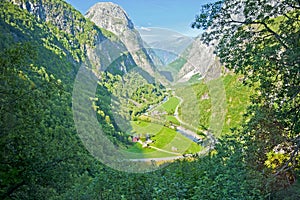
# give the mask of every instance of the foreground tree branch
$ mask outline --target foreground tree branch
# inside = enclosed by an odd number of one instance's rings
[[[192,27],[207,30],[201,37],[204,42],[216,44],[216,52],[224,66],[244,75],[245,83],[249,83],[256,86],[258,92],[252,99],[253,106],[249,107],[247,116],[251,117],[251,120],[244,125],[241,134],[246,146],[248,150],[248,161],[251,166],[264,172],[268,171],[264,163],[268,159],[266,155],[273,151],[274,147],[281,145],[294,150],[285,152],[286,161],[276,167],[278,171],[270,173],[270,177],[277,176],[283,172],[290,170],[298,170],[296,160],[299,159],[299,143],[300,121],[299,117],[300,97],[299,93],[300,77],[300,46],[299,39],[300,27],[299,23],[300,15],[300,0],[275,0],[271,1],[263,0],[256,1],[252,0],[222,0],[212,4],[208,4],[202,7],[193,24]]]

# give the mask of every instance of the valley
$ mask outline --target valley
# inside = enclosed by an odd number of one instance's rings
[[[61,0],[1,0],[0,8],[0,199],[50,199],[54,200],[77,199],[231,199],[291,199],[300,199],[300,93],[299,0],[259,1],[244,0],[195,2],[191,1],[119,1],[108,2]],[[185,30],[185,26],[199,30],[196,36]],[[168,28],[168,24],[183,32],[179,33]],[[193,22],[180,22],[188,17],[194,18]],[[155,28],[155,21],[165,26]],[[197,16],[194,10],[196,6],[199,11]]]
[[[153,105],[152,108],[145,113],[138,117],[138,121],[131,122],[133,128],[132,132],[132,136],[139,139],[134,146],[128,149],[129,152],[142,153],[141,157],[152,158],[152,160],[156,160],[156,157],[150,157],[155,154],[162,162],[162,156],[167,156],[163,154],[168,153],[167,157],[170,157],[176,155],[175,160],[180,155],[199,153],[203,147],[193,141],[196,136],[199,137],[199,135],[189,130],[180,127],[179,117],[175,115],[174,110],[177,110],[179,106],[179,100],[175,97],[171,97],[170,99],[157,105]],[[148,145],[146,141],[150,141]],[[161,151],[162,155],[159,154]],[[150,150],[143,150],[148,149]]]
[[[207,147],[214,146],[217,140],[215,135],[226,135],[231,133],[227,127],[237,126],[241,122],[241,118],[236,118],[232,119],[232,116],[242,115],[246,112],[246,108],[249,101],[250,95],[254,92],[249,88],[242,86],[239,76],[232,75],[228,75],[221,79],[212,81],[207,84],[203,82],[186,85],[179,85],[173,89],[168,88],[168,94],[163,100],[156,104],[150,105],[146,111],[138,115],[135,121],[130,122],[132,128],[130,132],[131,138],[136,137],[140,139],[134,145],[128,148],[128,152],[136,153],[136,156],[156,160],[156,156],[161,162],[165,156],[169,160],[172,155],[176,160],[178,155],[192,154],[196,154],[200,155],[207,151]],[[217,112],[213,115],[216,119],[211,119],[212,111],[212,102],[219,101],[221,97],[219,89],[214,89],[215,85],[220,85],[220,80],[223,84],[226,95],[221,101],[225,101],[225,108],[221,108],[224,112]],[[238,112],[238,114],[227,113],[228,106],[233,111]],[[223,116],[223,123],[220,125],[209,124],[221,121]],[[162,151],[156,151],[152,147],[157,148]],[[147,136],[151,142],[147,143]],[[237,90],[231,90],[234,88],[240,88]],[[201,112],[195,112],[195,108]],[[214,97],[215,93],[219,96]],[[182,118],[186,119],[183,122]],[[212,136],[211,132],[215,133]],[[139,152],[142,155],[137,155]],[[245,95],[238,95],[241,93]]]

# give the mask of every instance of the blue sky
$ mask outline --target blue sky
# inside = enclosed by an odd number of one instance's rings
[[[127,13],[137,28],[144,27],[154,27],[167,28],[189,36],[196,36],[200,34],[200,30],[190,28],[190,26],[194,19],[196,14],[199,12],[201,5],[213,0],[65,0],[74,6],[78,10],[84,15],[90,7],[99,1],[104,2],[112,2],[117,4],[121,6]]]

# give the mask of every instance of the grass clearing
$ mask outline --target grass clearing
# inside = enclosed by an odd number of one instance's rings
[[[141,144],[135,144],[135,145],[123,151],[125,158],[131,159],[135,159],[152,158],[158,158],[171,157],[175,157],[176,155],[169,153],[159,151],[149,148],[142,148],[141,146],[137,146]]]
[[[169,115],[167,115],[166,118],[166,120],[176,125],[180,125],[180,123],[177,119],[176,117]]]
[[[150,145],[168,152],[158,151],[154,149],[148,148],[142,148],[142,144],[136,143],[125,150],[127,156],[131,158],[143,158],[160,157],[158,158],[164,157],[168,157],[177,156],[174,154],[194,153],[198,152],[203,148],[185,137],[176,131],[172,129],[153,123],[149,122],[137,121],[133,121],[131,122],[133,129],[133,133],[144,137],[148,134],[152,135],[151,140],[156,141]]]
[[[178,105],[180,101],[178,98],[174,97],[170,97],[168,101],[163,104],[162,105],[162,106],[167,113],[170,114],[174,114],[175,110]]]
[[[146,136],[146,134],[155,135],[159,133],[164,127],[165,126],[154,123],[147,122],[141,121],[132,121],[131,124],[133,131],[132,133],[135,133],[142,136]]]

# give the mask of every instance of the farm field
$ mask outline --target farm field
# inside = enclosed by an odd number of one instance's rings
[[[155,157],[159,158],[164,157],[168,157],[181,155],[187,153],[195,153],[201,151],[202,147],[190,140],[174,130],[165,126],[149,122],[139,121],[132,121],[131,124],[133,129],[132,132],[133,135],[138,135],[143,143],[146,139],[146,135],[150,135],[153,142],[150,146],[161,150],[157,150],[152,148],[143,148],[141,143],[136,143],[132,146],[127,149],[126,152],[130,153],[131,158],[151,158]]]

